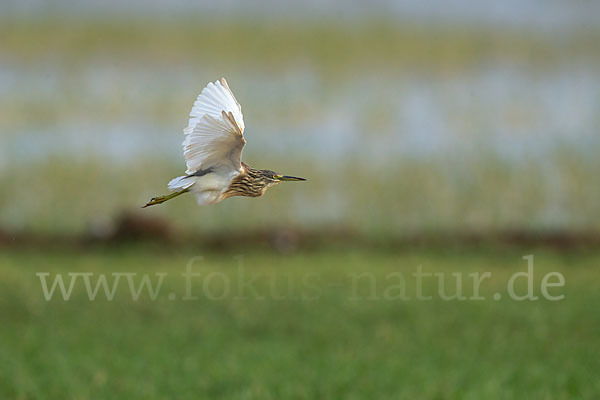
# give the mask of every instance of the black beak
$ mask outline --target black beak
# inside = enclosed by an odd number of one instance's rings
[[[298,177],[288,176],[280,176],[278,179],[278,180],[283,181],[306,181],[306,179]]]

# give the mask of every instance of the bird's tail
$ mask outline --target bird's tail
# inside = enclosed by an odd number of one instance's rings
[[[169,190],[174,191],[180,190],[182,189],[186,189],[193,185],[195,182],[195,180],[188,176],[179,176],[169,181],[168,186]]]

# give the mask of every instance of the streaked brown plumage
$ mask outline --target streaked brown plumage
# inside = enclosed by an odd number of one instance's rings
[[[233,179],[231,183],[223,195],[224,199],[234,196],[259,197],[263,195],[269,187],[280,182],[280,180],[276,179],[277,174],[273,171],[267,170],[261,170],[255,169],[242,162],[242,173]],[[304,179],[298,178],[299,181]]]

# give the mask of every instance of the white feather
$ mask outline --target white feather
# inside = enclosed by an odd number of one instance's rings
[[[235,119],[243,134],[245,128],[240,104],[238,103],[224,78],[220,81],[212,82],[205,87],[197,98],[191,111],[188,127],[192,127],[206,114],[218,119],[222,119],[222,110],[227,113],[232,112]]]
[[[245,143],[244,136],[240,135],[235,125],[223,116],[216,118],[210,115],[204,115],[193,127],[189,127],[184,130],[186,136],[183,143],[184,151],[187,167],[186,174],[192,174],[200,170],[205,170],[215,166],[219,166],[226,165],[235,170],[239,170],[242,150]]]
[[[201,176],[184,176],[173,179],[169,183],[169,190],[175,190],[188,189],[196,195],[199,204],[211,204],[221,200],[232,179],[240,173],[241,167],[241,154],[246,141],[243,136],[244,126],[243,117],[240,106],[224,79],[220,80],[206,86],[197,98],[191,111],[188,125],[184,130],[185,138],[183,142],[184,154],[187,168],[186,174],[191,175],[199,171],[210,171]]]
[[[189,188],[191,186],[195,183],[195,180],[185,176],[179,176],[169,181],[168,186],[169,190],[173,191],[178,190]]]
[[[243,117],[240,106],[224,79],[208,84],[197,98],[191,111],[188,126],[184,129],[185,139],[183,143],[188,175],[202,169],[207,169],[216,165],[228,164],[232,168],[239,170],[241,154],[245,141],[243,136],[244,126]],[[233,117],[229,119],[224,113]]]

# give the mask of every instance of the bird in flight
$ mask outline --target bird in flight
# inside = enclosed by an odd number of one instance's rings
[[[193,193],[200,205],[213,204],[233,196],[259,197],[263,195],[268,188],[283,181],[302,181],[306,179],[280,174],[270,170],[255,169],[241,161],[241,154],[246,141],[243,135],[244,123],[240,105],[235,98],[225,79],[207,84],[197,98],[191,111],[188,125],[184,130],[185,138],[183,142],[184,156],[187,168],[185,175],[173,179],[167,184],[171,194],[152,198],[144,207],[159,204],[188,192]]]

